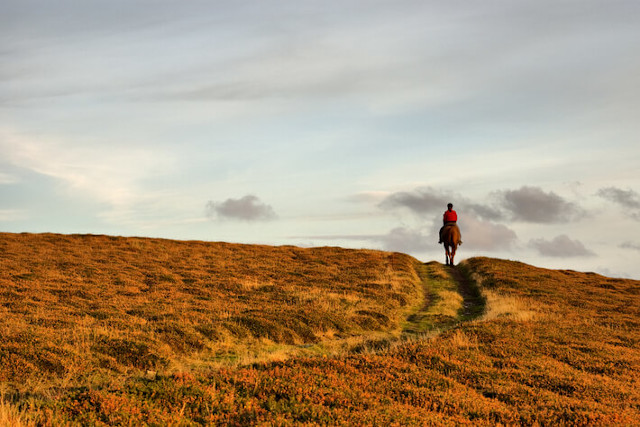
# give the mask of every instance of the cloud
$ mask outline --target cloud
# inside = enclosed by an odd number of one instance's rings
[[[28,213],[24,210],[18,209],[0,209],[0,222],[18,221],[24,219],[28,217]]]
[[[424,187],[411,192],[396,192],[386,197],[379,205],[384,209],[391,209],[404,208],[421,215],[444,212],[448,202],[454,203],[454,209],[458,209],[462,238],[466,248],[493,251],[512,247],[518,239],[516,233],[505,225],[499,224],[492,221],[503,219],[505,215],[499,209],[487,204],[475,203],[463,197],[455,195],[429,187]],[[388,247],[398,248],[402,246],[398,239],[405,238],[410,242],[405,245],[421,249],[425,249],[430,246],[429,242],[437,238],[436,232],[441,225],[441,218],[439,214],[434,220],[431,227],[434,231],[434,237],[428,238],[415,230],[411,230],[404,228],[397,228],[393,230],[381,240]],[[418,245],[417,241],[423,241],[428,243]]]
[[[261,202],[258,197],[251,195],[247,195],[239,199],[234,199],[230,198],[222,202],[208,201],[205,207],[206,215],[211,218],[252,221],[271,220],[276,218],[276,214],[271,206]]]
[[[400,226],[395,228],[384,234],[338,235],[329,235],[303,236],[307,239],[328,240],[352,240],[364,242],[374,242],[380,245],[383,250],[407,253],[413,253],[420,252],[435,248],[437,239],[435,232],[430,235],[417,228],[409,228]]]
[[[492,206],[488,204],[476,203],[458,195],[435,189],[431,187],[426,187],[417,189],[412,192],[398,192],[390,194],[380,202],[378,206],[384,209],[388,209],[405,208],[417,214],[426,214],[444,212],[449,201],[454,204],[454,208],[461,214],[473,214],[486,220],[499,220],[504,219],[505,215],[499,208]]]
[[[393,193],[385,198],[379,205],[382,209],[406,208],[417,214],[433,213],[446,210],[446,206],[452,197],[444,193],[429,187],[425,188],[417,189],[413,192],[399,192]]]
[[[379,203],[389,195],[389,193],[384,191],[367,191],[365,192],[360,192],[346,197],[345,200],[352,203]]]
[[[434,244],[433,238],[424,234],[419,230],[415,229],[411,229],[404,227],[397,227],[388,232],[386,235],[383,235],[378,238],[382,244],[384,249],[389,251],[406,252],[419,252],[433,248]]]
[[[629,210],[627,214],[636,221],[640,221],[640,195],[635,191],[631,189],[627,190],[623,190],[615,187],[608,187],[606,188],[601,188],[597,193],[597,195],[613,202]]]
[[[503,203],[505,208],[512,213],[512,220],[517,220],[534,223],[557,223],[566,222],[578,218],[584,214],[583,210],[573,203],[565,201],[564,199],[553,192],[544,192],[540,187],[534,187],[524,186],[517,190],[506,190],[496,193]]]
[[[461,205],[462,209],[465,209],[486,220],[500,220],[504,219],[504,214],[497,208],[488,205],[473,203],[462,202]]]
[[[89,143],[82,144],[73,138],[66,138],[48,135],[33,135],[11,128],[0,126],[0,155],[7,166],[21,173],[28,171],[40,176],[49,178],[56,183],[55,190],[66,196],[75,196],[88,200],[96,201],[103,204],[103,210],[100,215],[110,220],[129,216],[137,205],[151,203],[165,193],[162,191],[144,191],[144,182],[160,176],[173,169],[174,160],[161,150],[123,145]],[[5,175],[0,177],[0,182],[15,183],[20,179]]]
[[[401,226],[394,228],[385,234],[339,235],[313,236],[305,236],[306,238],[328,240],[353,240],[375,242],[381,245],[384,250],[408,253],[417,253],[437,249],[438,230],[442,224],[436,219],[430,226],[413,228]],[[501,251],[512,248],[518,240],[515,232],[502,224],[497,224],[477,218],[470,214],[460,226],[464,248],[469,249],[487,251]]]
[[[618,188],[612,187],[608,187],[606,188],[602,188],[598,191],[597,195],[606,199],[614,202],[624,207],[635,209],[640,207],[640,195],[633,190],[622,190]]]
[[[0,185],[5,184],[14,184],[20,181],[18,178],[12,175],[1,172],[0,173]]]
[[[303,236],[307,239],[328,240],[351,240],[365,242],[374,242],[379,244],[382,249],[389,251],[393,251],[407,253],[414,252],[419,252],[435,247],[435,234],[431,235],[427,235],[422,230],[403,227],[396,227],[387,233],[383,234],[339,235],[327,235]]]
[[[477,218],[472,215],[465,217],[464,224],[460,224],[463,244],[464,248],[492,251],[503,250],[511,248],[517,242],[517,236],[515,232],[504,225],[495,223]]]
[[[529,246],[537,250],[542,256],[557,257],[570,257],[593,256],[596,254],[585,247],[584,244],[577,240],[571,240],[567,235],[559,235],[550,241],[545,239],[533,239],[529,241]]]
[[[625,249],[630,249],[638,251],[640,251],[640,244],[634,243],[630,241],[626,241],[619,245],[618,247]]]

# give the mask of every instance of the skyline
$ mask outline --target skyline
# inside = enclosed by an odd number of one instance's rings
[[[0,56],[0,231],[106,234],[302,246],[338,246],[402,251],[426,261],[445,258],[436,237],[447,201],[458,211],[463,242],[456,259],[485,256],[513,259],[543,267],[595,271],[609,276],[640,278],[640,125],[637,119],[640,94],[639,5],[632,1],[537,2],[533,4],[498,1],[483,2],[349,1],[334,3],[193,1],[177,6],[170,1],[96,2],[1,1],[0,6]]]

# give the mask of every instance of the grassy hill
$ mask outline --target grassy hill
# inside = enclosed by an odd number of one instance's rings
[[[31,424],[287,424],[295,423],[410,424],[640,424],[640,282],[571,271],[546,270],[511,261],[472,257],[453,270],[435,262],[423,264],[407,255],[369,250],[279,247],[100,236],[0,233],[0,423]]]

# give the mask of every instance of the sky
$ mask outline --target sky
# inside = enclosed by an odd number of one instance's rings
[[[380,0],[300,1],[69,1],[0,0],[0,231],[103,234],[262,244],[383,249],[408,253],[423,261],[445,261],[437,236],[448,201],[454,204],[463,241],[456,258],[486,256],[516,260],[543,267],[596,272],[610,276],[640,279],[640,2],[634,1]]]

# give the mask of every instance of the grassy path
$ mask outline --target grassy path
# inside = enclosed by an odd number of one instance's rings
[[[450,267],[433,261],[418,266],[417,269],[423,283],[425,299],[423,305],[416,311],[408,316],[403,327],[403,334],[409,335],[434,334],[453,327],[464,321],[472,320],[482,315],[485,309],[485,302],[474,282],[470,280],[466,271],[461,267]]]
[[[463,308],[459,314],[460,320],[467,321],[476,319],[484,314],[486,307],[486,302],[479,289],[476,283],[469,278],[469,273],[464,266],[459,265],[454,267],[447,267],[451,277],[457,284],[459,292],[463,299]]]
[[[399,328],[392,330],[371,331],[361,335],[351,335],[313,343],[295,344],[280,343],[276,342],[253,346],[237,346],[225,353],[218,355],[215,361],[210,360],[206,366],[200,367],[195,364],[188,367],[189,370],[216,367],[240,367],[260,363],[282,361],[299,357],[320,357],[367,353],[378,353],[383,352],[404,342],[432,338],[467,321],[473,320],[483,314],[485,309],[484,300],[474,282],[469,277],[463,266],[449,267],[435,261],[424,263],[416,262],[415,270],[422,282],[423,294],[422,300],[413,310],[409,312]]]
[[[417,263],[415,268],[422,282],[424,299],[406,318],[402,324],[400,330],[371,332],[365,335],[353,336],[312,344],[293,345],[276,344],[248,357],[232,358],[223,365],[242,366],[257,362],[284,360],[294,357],[308,357],[360,353],[380,353],[403,342],[431,338],[464,322],[476,319],[485,312],[485,302],[474,282],[470,279],[463,266],[450,267],[434,261],[423,263]]]

